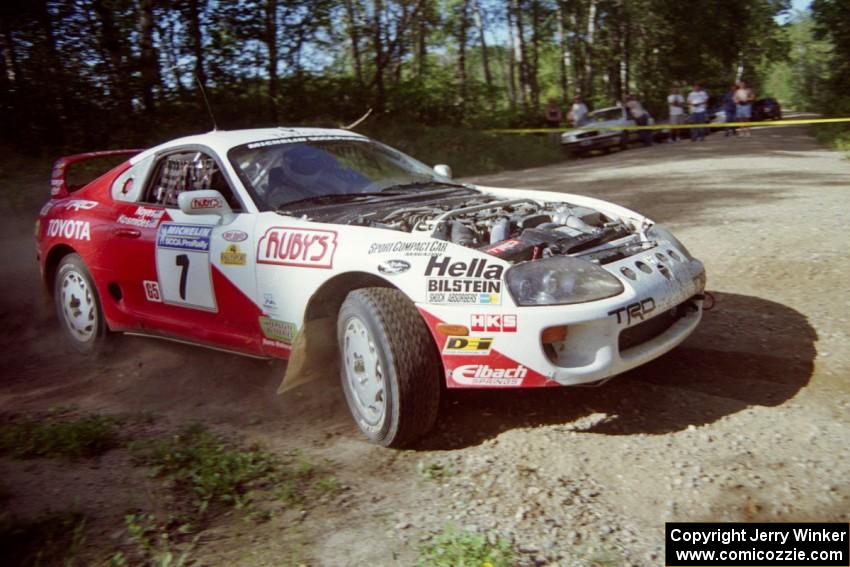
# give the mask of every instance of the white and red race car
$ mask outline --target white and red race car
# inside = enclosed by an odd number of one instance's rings
[[[339,356],[341,382],[354,419],[370,441],[391,447],[408,444],[429,431],[437,417],[442,380],[450,388],[518,388],[573,385],[603,380],[660,356],[684,340],[701,320],[705,269],[667,230],[635,212],[607,202],[578,195],[484,187],[453,182],[448,166],[430,167],[368,138],[343,129],[276,128],[213,132],[174,140],[144,151],[97,152],[59,159],[53,170],[50,199],[41,211],[36,228],[39,263],[67,337],[78,351],[93,352],[115,331],[176,339],[247,355],[287,359],[302,340],[333,345]],[[133,157],[81,188],[68,187],[67,172],[73,163],[122,152]],[[334,327],[313,325],[322,319],[336,321]]]

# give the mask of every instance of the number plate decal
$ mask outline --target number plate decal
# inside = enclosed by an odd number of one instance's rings
[[[218,311],[213,288],[210,258],[211,238],[213,227],[205,225],[162,223],[157,230],[156,261],[160,298],[165,303],[212,311]]]

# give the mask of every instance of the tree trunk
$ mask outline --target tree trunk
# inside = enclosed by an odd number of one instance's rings
[[[58,100],[58,108],[52,109],[44,109],[46,114],[51,114],[58,110],[57,116],[48,118],[55,128],[54,135],[54,141],[61,145],[64,141],[64,130],[63,126],[70,115],[70,105],[64,73],[59,61],[53,25],[46,0],[43,0],[36,5],[36,15],[44,33],[45,49],[47,60],[47,72],[52,80]]]
[[[353,63],[355,72],[355,77],[358,85],[363,86],[363,76],[359,34],[357,16],[353,2],[355,0],[345,0],[344,4],[346,12],[347,29],[351,45]]]
[[[153,9],[153,0],[140,0],[138,21],[140,38],[140,59],[142,96],[144,109],[147,114],[153,114],[155,110],[155,98],[154,91],[159,81],[158,62],[153,43],[154,18]]]
[[[520,100],[524,112],[528,114],[529,108],[528,91],[529,79],[527,49],[525,38],[520,0],[511,0],[516,29],[516,45],[515,50],[518,61],[519,73],[519,82]]]
[[[417,62],[416,66],[417,70],[417,76],[421,78],[427,73],[427,61],[428,31],[429,20],[431,12],[431,3],[427,0],[422,1],[422,8],[417,17],[417,50],[416,54]]]
[[[205,0],[188,0],[188,27],[189,41],[195,62],[194,71],[195,77],[202,87],[206,87],[207,81],[204,64],[203,38],[200,21],[200,15],[204,8]]]
[[[506,1],[506,18],[509,42],[509,47],[507,51],[508,67],[508,78],[510,105],[511,110],[515,112],[518,100],[517,87],[517,73],[516,40],[514,32],[514,21],[512,9],[513,0]]]
[[[489,61],[488,48],[485,35],[485,29],[480,0],[473,0],[473,13],[475,25],[477,29],[480,40],[482,63],[486,86],[491,89],[493,81]]]
[[[631,27],[628,21],[626,19],[621,25],[621,38],[620,76],[620,80],[623,90],[627,92],[630,91],[630,63]]]
[[[100,21],[100,35],[99,42],[107,58],[105,62],[109,71],[109,79],[112,102],[112,106],[120,113],[126,116],[132,112],[132,95],[130,87],[130,74],[124,55],[124,47],[113,17],[113,12],[111,6],[107,6],[103,0],[93,0],[92,6]]]
[[[377,113],[382,113],[385,108],[386,99],[384,79],[384,69],[385,65],[383,33],[383,20],[382,15],[383,7],[382,0],[373,0],[373,41],[375,72],[374,83],[376,91],[375,107]]]
[[[588,12],[584,64],[585,68],[584,73],[585,86],[583,96],[588,99],[592,98],[593,94],[593,84],[594,76],[593,59],[596,23],[597,0],[590,0]]]
[[[459,91],[461,103],[461,112],[463,113],[467,95],[466,51],[468,23],[469,0],[462,0],[460,7],[462,11],[459,18],[458,41],[458,59],[457,63],[458,67]]]
[[[560,98],[563,103],[567,103],[568,99],[568,64],[569,52],[567,42],[566,8],[565,4],[566,0],[560,0],[558,3],[558,23],[559,71],[559,80]]]
[[[528,68],[528,81],[530,90],[531,102],[531,106],[534,112],[540,111],[540,93],[538,77],[539,73],[540,31],[541,22],[540,5],[538,0],[532,0],[531,10],[532,14],[532,24],[531,53]]]
[[[268,66],[267,68],[269,84],[268,88],[269,104],[269,114],[272,122],[277,122],[278,117],[277,104],[278,70],[277,16],[277,0],[267,0],[265,7],[265,32],[263,40],[267,47],[268,53]]]

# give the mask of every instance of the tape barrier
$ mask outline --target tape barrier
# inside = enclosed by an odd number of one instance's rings
[[[537,128],[515,129],[489,129],[484,131],[491,133],[512,134],[533,134],[557,132],[571,132],[593,130],[631,131],[648,130],[659,130],[705,128],[754,127],[781,126],[807,124],[846,123],[850,122],[850,117],[835,118],[793,119],[771,121],[753,122],[725,122],[682,124],[659,124],[643,126],[586,126],[571,128]]]

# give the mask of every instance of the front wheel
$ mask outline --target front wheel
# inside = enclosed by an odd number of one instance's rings
[[[63,258],[58,266],[54,282],[54,301],[64,334],[72,348],[78,352],[85,354],[93,353],[105,345],[109,332],[104,318],[99,296],[93,280],[80,256],[76,254],[69,254]]]
[[[373,442],[388,447],[401,447],[409,444],[426,434],[434,425],[439,407],[441,368],[439,357],[427,327],[413,304],[398,290],[386,288],[365,288],[350,292],[341,306],[337,321],[342,387],[350,410],[361,431]]]

